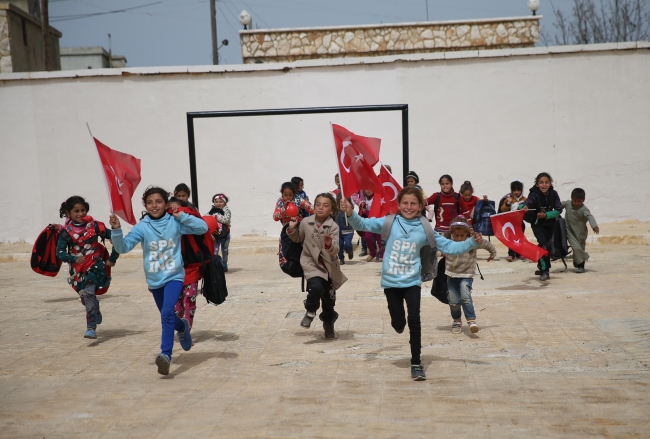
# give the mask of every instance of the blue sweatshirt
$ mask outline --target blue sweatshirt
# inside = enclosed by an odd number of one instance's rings
[[[169,282],[175,280],[183,281],[185,273],[181,251],[181,234],[205,234],[208,230],[208,225],[201,219],[182,212],[177,219],[167,213],[162,217],[155,220],[147,216],[136,225],[127,236],[123,236],[121,228],[112,230],[112,240],[114,248],[119,254],[129,253],[138,243],[142,243],[144,268],[147,284],[152,289],[161,288]]]
[[[421,270],[420,251],[422,247],[429,245],[425,232],[419,219],[408,220],[397,214],[386,243],[382,267],[381,288],[404,288],[421,285]],[[473,237],[465,241],[457,242],[447,239],[439,233],[435,233],[437,249],[445,254],[461,254],[478,247]],[[348,217],[348,222],[355,230],[364,231],[380,234],[386,217],[364,219],[354,212],[352,216]]]

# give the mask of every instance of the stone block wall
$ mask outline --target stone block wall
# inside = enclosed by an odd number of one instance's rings
[[[539,20],[540,16],[474,20],[357,26],[264,30],[248,30],[240,31],[243,63],[288,62],[307,59],[378,56],[411,53],[463,50],[477,50],[524,47],[533,47],[539,38]]]

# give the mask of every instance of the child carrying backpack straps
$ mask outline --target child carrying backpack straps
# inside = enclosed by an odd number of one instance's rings
[[[419,219],[425,232],[429,246],[423,246],[420,251],[421,265],[421,277],[423,283],[436,278],[437,266],[436,262],[437,256],[437,252],[435,232],[428,221],[424,216],[418,216]],[[381,231],[381,238],[382,246],[385,247],[393,225],[396,215],[387,215]]]

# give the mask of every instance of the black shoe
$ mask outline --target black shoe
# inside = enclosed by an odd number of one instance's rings
[[[542,274],[542,271],[538,270],[536,270],[535,273],[535,275],[539,275],[538,276]]]
[[[548,281],[550,278],[550,276],[548,272],[541,272],[540,277],[540,281]]]
[[[426,380],[426,376],[422,366],[420,365],[411,365],[411,376],[414,381],[422,381]]]
[[[309,328],[312,322],[315,317],[315,312],[313,316],[310,316],[308,312],[306,312],[306,313],[302,320],[300,324],[302,327]]]
[[[329,340],[333,340],[336,339],[336,333],[334,330],[334,323],[331,323],[323,322],[324,334],[324,338]]]
[[[361,257],[366,256],[368,255],[367,251],[363,251],[358,255]]]
[[[343,259],[340,260],[340,265],[344,265],[345,264],[345,260]]]

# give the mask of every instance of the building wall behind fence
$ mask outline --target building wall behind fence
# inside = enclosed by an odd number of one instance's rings
[[[339,62],[326,61],[258,66],[227,66],[196,68],[190,73],[171,68],[154,74],[152,69],[136,69],[0,75],[0,221],[0,241],[34,240],[46,224],[59,221],[58,208],[63,199],[74,194],[85,196],[91,204],[90,215],[108,222],[108,204],[98,159],[85,124],[89,123],[94,135],[110,147],[142,158],[142,181],[133,202],[136,212],[141,211],[140,195],[150,183],[170,189],[179,182],[190,183],[185,112],[192,111],[405,103],[409,105],[411,169],[417,171],[426,194],[435,192],[440,174],[452,174],[457,189],[464,180],[471,180],[479,196],[485,194],[495,201],[508,192],[511,179],[521,179],[529,189],[537,172],[551,172],[561,197],[566,200],[575,186],[586,189],[586,203],[600,222],[630,219],[650,220],[650,80],[650,44],[633,46],[606,45],[553,54],[548,49],[519,49],[482,57],[480,53],[454,53]],[[234,234],[278,235],[281,227],[270,219],[282,184],[296,174],[304,178],[309,196],[333,189],[333,176],[337,171],[329,122],[338,123],[360,134],[382,138],[382,158],[402,180],[400,112],[384,113],[203,119],[196,122],[200,209],[207,213],[213,193],[224,192],[230,197]]]

